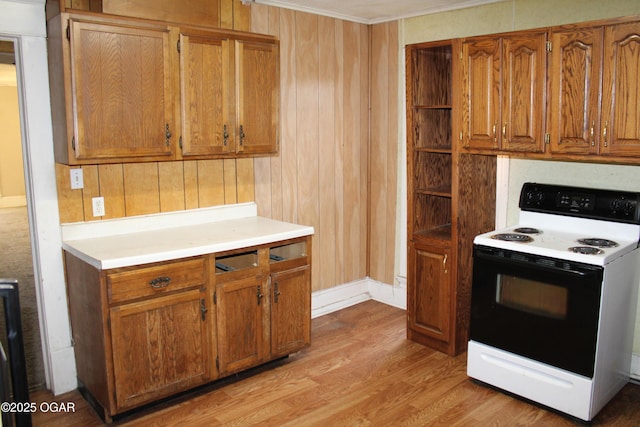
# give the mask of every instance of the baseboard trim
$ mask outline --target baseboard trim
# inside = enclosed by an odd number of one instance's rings
[[[634,354],[636,353],[632,354],[631,367],[631,378],[636,381],[640,381],[640,354]]]
[[[401,280],[398,280],[399,284],[395,286],[376,281],[367,277],[358,280],[324,290],[317,291],[312,293],[312,318],[314,318],[334,312],[368,300],[375,300],[396,307],[406,310],[406,288]]]

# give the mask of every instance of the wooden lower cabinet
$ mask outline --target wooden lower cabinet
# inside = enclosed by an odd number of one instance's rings
[[[208,358],[210,351],[209,341],[210,329],[207,320],[208,307],[205,301],[206,291],[202,288],[110,308],[111,336],[112,343],[115,399],[118,412],[132,408],[146,402],[207,382],[210,378]]]
[[[267,304],[262,276],[241,279],[218,285],[216,289],[216,302],[218,322],[219,342],[219,359],[218,363],[221,374],[230,374],[259,364],[267,359],[268,351],[267,336],[265,336],[265,325],[269,320],[264,318],[268,315]]]
[[[82,393],[106,422],[111,422],[114,416],[217,379],[293,353],[310,344],[311,237],[304,237],[219,255],[209,254],[185,259],[106,270],[97,269],[68,252],[64,252],[69,305],[79,387]]]
[[[310,276],[311,272],[309,264],[296,268],[279,271],[271,274],[271,356],[277,357],[286,355],[309,344],[310,343],[311,293],[306,291],[307,284],[311,281]]]
[[[451,292],[452,283],[450,271],[451,262],[450,249],[445,246],[431,246],[418,243],[411,243],[409,247],[408,308],[408,323],[407,332],[408,338],[444,352],[450,354],[451,332],[451,300],[453,296]]]

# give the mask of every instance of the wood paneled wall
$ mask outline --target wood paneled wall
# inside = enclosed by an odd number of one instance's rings
[[[371,96],[370,145],[369,222],[369,277],[384,283],[393,284],[395,278],[396,220],[398,175],[400,97],[398,92],[399,72],[401,66],[398,35],[399,31],[397,21],[389,23],[379,24],[370,27],[371,35],[370,61],[371,77],[370,92]]]
[[[378,280],[393,284],[395,228],[397,141],[397,51],[397,23],[385,24],[372,27],[336,19],[259,5],[252,5],[252,31],[272,34],[280,39],[281,53],[282,138],[280,157],[255,159],[256,201],[261,215],[315,226],[313,290],[321,290],[368,276]]]
[[[275,35],[280,41],[281,63],[281,135],[280,150],[277,156],[248,159],[84,166],[85,190],[69,190],[69,167],[58,165],[59,197],[63,222],[91,220],[91,197],[104,196],[108,218],[193,208],[255,200],[260,215],[313,226],[313,291],[321,290],[369,276],[384,283],[394,283],[394,266],[398,132],[398,30],[396,22],[371,26],[263,5],[238,6],[239,0],[233,0],[239,18],[255,32]],[[250,20],[244,13],[250,9]]]

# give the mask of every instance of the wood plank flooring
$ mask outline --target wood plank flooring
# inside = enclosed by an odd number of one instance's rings
[[[405,312],[374,301],[369,301],[313,320],[311,347],[288,358],[271,364],[268,369],[258,367],[249,374],[223,380],[200,390],[140,411],[114,422],[118,426],[324,426],[429,426],[433,425],[460,426],[570,426],[583,424],[577,420],[549,411],[473,382],[466,375],[466,354],[452,358],[405,339]],[[39,411],[33,415],[33,426],[99,426],[103,423],[76,391],[55,398],[45,391],[32,392],[32,402],[75,403],[75,413],[45,413]],[[597,426],[637,426],[640,419],[640,385],[629,384],[598,415],[591,424]]]

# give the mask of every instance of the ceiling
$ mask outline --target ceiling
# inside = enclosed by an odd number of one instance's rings
[[[257,3],[300,11],[368,24],[373,24],[450,10],[470,7],[484,4],[497,2],[506,0],[243,0],[243,3]]]

